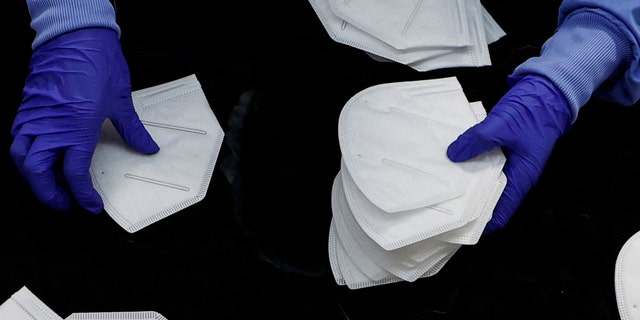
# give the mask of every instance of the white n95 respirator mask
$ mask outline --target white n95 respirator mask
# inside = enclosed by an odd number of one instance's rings
[[[103,199],[106,212],[122,227],[131,234],[153,223],[202,200],[206,194],[224,136],[224,133],[211,108],[194,74],[180,79],[133,92],[132,96],[135,109],[144,125],[160,148],[158,153],[151,155],[140,154],[127,147],[109,120],[105,121],[91,164],[91,173],[94,186]]]
[[[0,305],[0,319],[15,320],[64,320],[59,316],[30,291],[27,287],[22,287],[19,291],[15,292],[10,298]]]
[[[637,307],[640,305],[640,238],[640,230],[626,241],[618,254],[615,266],[615,274],[614,279],[616,300],[621,320],[640,320],[640,308]]]

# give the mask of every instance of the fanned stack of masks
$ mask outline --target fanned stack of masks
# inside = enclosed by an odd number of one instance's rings
[[[454,163],[447,158],[446,149],[459,135],[486,116],[486,111],[480,102],[468,102],[456,77],[382,84],[367,88],[353,96],[342,109],[339,121],[339,142],[341,150],[341,168],[334,180],[332,192],[332,218],[329,235],[329,254],[333,274],[337,283],[355,289],[401,281],[412,282],[420,278],[436,275],[461,246],[476,244],[492,214],[494,207],[506,184],[506,176],[501,172],[506,159],[499,147],[466,162]]]
[[[407,65],[418,71],[426,71],[443,68],[485,66],[491,65],[488,45],[503,37],[505,33],[478,0],[405,0],[401,1],[385,0],[308,0],[313,8],[330,37],[337,42],[363,50],[373,58],[379,61],[393,61]]]
[[[22,287],[20,290],[13,294],[10,298],[0,305],[0,319],[13,320],[167,320],[164,316],[154,311],[115,312],[79,313],[74,313],[63,319],[37,297],[26,287]]]

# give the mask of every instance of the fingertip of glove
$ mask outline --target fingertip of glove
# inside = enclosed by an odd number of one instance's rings
[[[146,134],[140,139],[134,140],[130,143],[133,148],[141,153],[149,155],[157,153],[160,149],[159,145],[155,142],[151,136],[147,134]]]
[[[483,235],[486,235],[491,234],[498,230],[492,225],[488,224],[483,231]]]
[[[72,208],[73,204],[73,201],[69,198],[65,198],[59,200],[55,202],[42,202],[44,203],[53,209],[59,211],[66,211]]]
[[[86,203],[81,205],[85,208],[84,209],[92,213],[93,214],[97,215],[103,212],[104,208],[103,202],[102,201],[100,197],[98,195],[98,198],[96,198],[92,199],[91,203]]]
[[[146,154],[150,155],[159,152],[160,148],[158,144],[152,139],[147,143],[145,145],[145,149],[143,152]]]
[[[98,215],[102,213],[103,211],[103,207],[101,206],[99,207],[94,207],[86,208],[87,210],[93,214]]]
[[[454,162],[459,162],[467,160],[464,156],[460,151],[461,149],[457,140],[456,140],[447,147],[447,151],[446,152],[449,159]]]

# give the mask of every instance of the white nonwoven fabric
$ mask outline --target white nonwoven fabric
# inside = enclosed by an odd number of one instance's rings
[[[467,17],[452,29],[469,30],[468,45],[446,45],[427,47],[411,47],[404,49],[399,49],[369,33],[358,28],[335,14],[329,1],[344,2],[340,0],[309,0],[312,7],[330,37],[335,41],[361,50],[376,60],[385,62],[394,61],[408,66],[418,71],[426,71],[443,68],[456,67],[483,66],[491,65],[491,60],[489,55],[488,44],[498,40],[506,34],[481,4],[478,0],[464,1],[463,13]],[[432,31],[427,31],[420,38],[428,38]],[[385,19],[393,22],[393,16],[389,15]],[[441,32],[435,31],[437,35],[447,34],[448,31]],[[392,2],[393,4],[402,7],[403,3]],[[428,22],[422,19],[422,23]],[[363,4],[365,1],[359,0]]]
[[[453,243],[467,245],[477,244],[488,222],[491,218],[495,207],[506,185],[507,181],[506,175],[500,171],[497,181],[486,180],[481,182],[485,185],[487,191],[491,191],[487,196],[479,215],[476,219],[470,221],[462,227],[446,232],[434,237],[432,239]],[[486,111],[481,102],[471,102],[470,106],[478,122],[482,121],[486,116]],[[505,159],[499,155],[498,160],[501,167]]]
[[[466,26],[465,0],[405,0],[401,1],[385,0],[328,0],[332,12],[338,17],[362,31],[375,37],[397,49],[402,50],[413,48],[456,46],[465,46],[470,44],[469,33]]]
[[[20,290],[13,294],[10,298],[0,305],[0,320],[64,320],[49,307],[45,304],[24,285]],[[133,312],[102,312],[80,313],[74,313],[63,319],[65,320],[168,320],[159,313],[154,311],[135,311]]]
[[[419,71],[424,71],[455,67],[476,66],[487,66],[491,65],[491,60],[488,45],[488,41],[486,37],[486,29],[483,28],[483,22],[482,11],[478,2],[468,2],[476,5],[467,7],[468,27],[471,37],[471,45],[464,47],[456,47],[450,48],[446,54],[437,56],[433,58],[426,57],[417,61],[406,64]]]
[[[348,228],[344,221],[343,214],[348,214],[341,183],[341,178],[338,174],[334,180],[331,193],[331,203],[333,215],[332,220],[332,226],[336,235],[340,240],[341,245],[348,254],[354,265],[368,278],[374,281],[378,281],[388,277],[389,272],[375,261],[370,256],[355,238],[357,235],[352,233]]]
[[[406,281],[412,282],[423,276],[431,276],[438,272],[440,268],[453,254],[460,246],[434,241],[434,247],[426,244],[424,252],[416,248],[405,251],[405,248],[388,251],[383,249],[367,236],[360,228],[350,212],[341,182],[341,176],[337,174],[332,188],[333,222],[336,228],[336,233],[340,239],[347,254],[358,268],[370,278],[374,280],[381,280],[386,272],[381,272],[380,268]],[[418,252],[423,254],[421,258],[408,255]],[[376,268],[375,276],[367,271]]]
[[[475,163],[469,162],[453,165],[446,155],[446,147],[467,128],[476,123],[476,119],[457,80],[452,78],[379,84],[360,91],[346,103],[341,112],[338,125],[339,143],[347,169],[358,187],[370,201],[385,212],[398,212],[428,206],[461,196],[468,179],[468,172]]]
[[[64,320],[59,316],[30,291],[27,287],[22,287],[0,306],[0,319],[7,320]]]
[[[506,185],[506,176],[502,171],[506,158],[499,147],[465,162],[455,163],[447,159],[446,149],[460,134],[486,117],[486,111],[481,102],[468,102],[456,78],[451,78],[381,84],[362,90],[348,101],[341,112],[338,127],[338,135],[342,156],[340,167],[332,186],[331,202],[333,215],[330,228],[329,253],[336,283],[354,289],[400,281],[411,282],[438,273],[462,246],[477,243]]]
[[[615,275],[614,280],[617,305],[621,320],[640,320],[640,232],[638,232],[625,242],[618,255],[615,266]]]
[[[195,75],[192,75],[159,85],[132,92],[134,106],[145,127],[160,147],[160,151],[153,155],[146,155],[135,152],[126,146],[109,121],[105,122],[94,154],[90,171],[94,185],[104,201],[106,212],[122,227],[129,232],[135,232],[200,201],[205,197],[224,136],[224,133],[205,96]]]
[[[342,243],[340,238],[337,236],[335,226],[332,220],[329,232],[328,250],[329,252],[330,264],[336,283],[340,285],[345,285],[350,289],[359,289],[393,283],[404,281],[402,279],[392,274],[387,272],[383,278],[378,280],[374,280],[370,278],[358,268],[358,266],[352,261]]]
[[[157,312],[153,311],[138,311],[134,312],[106,312],[84,313],[74,313],[69,316],[64,320],[168,320],[164,316]]]

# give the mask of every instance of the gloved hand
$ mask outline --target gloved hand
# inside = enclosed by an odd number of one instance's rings
[[[159,148],[142,124],[134,109],[131,95],[130,74],[116,32],[105,28],[86,28],[62,34],[35,49],[30,60],[29,72],[23,91],[23,98],[11,130],[14,140],[11,146],[10,153],[22,176],[27,180],[38,199],[53,209],[66,210],[72,207],[74,197],[81,206],[94,213],[100,213],[103,209],[102,199],[93,187],[89,169],[103,122],[109,117],[125,142],[135,150],[149,155],[158,152]]]
[[[506,160],[503,170],[507,178],[507,184],[494,210],[492,218],[486,225],[484,233],[487,234],[503,228],[509,221],[526,194],[538,180],[556,142],[570,127],[572,120],[571,111],[564,97],[553,84],[544,77],[528,75],[513,84],[510,89],[488,113],[486,118],[466,131],[449,145],[447,152],[449,159],[455,162],[465,161],[496,147],[502,147]],[[512,83],[516,79],[509,78]]]

